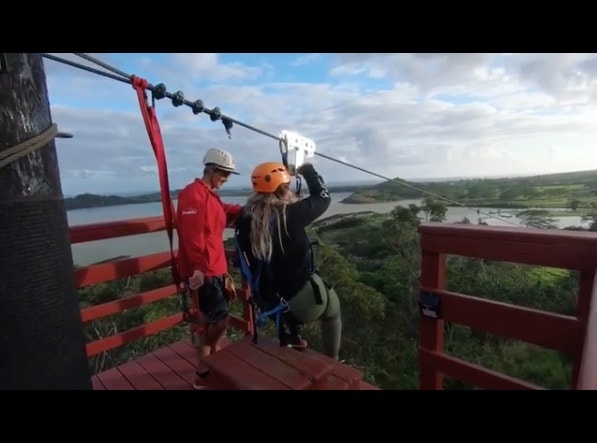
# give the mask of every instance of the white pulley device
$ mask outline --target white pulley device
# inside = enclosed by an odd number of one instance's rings
[[[287,163],[289,171],[292,175],[296,175],[296,170],[308,159],[314,157],[316,146],[314,141],[295,132],[286,130],[284,130],[279,134],[280,142],[280,150]]]

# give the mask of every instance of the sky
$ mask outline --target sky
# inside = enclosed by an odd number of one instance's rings
[[[219,107],[225,115],[275,135],[286,129],[314,140],[318,152],[386,176],[415,180],[460,177],[512,176],[597,169],[597,54],[558,54],[402,53],[278,54],[155,53],[89,54],[127,73],[141,76],[153,84],[164,83],[169,92],[183,91],[188,100],[202,99],[207,108]],[[129,85],[44,58],[52,118],[61,131],[73,133],[73,139],[56,139],[63,191],[66,196],[89,192],[98,194],[148,192],[159,190],[156,162],[144,124],[135,91]],[[156,109],[165,145],[171,189],[179,188],[201,175],[203,154],[209,147],[221,147],[233,153],[240,175],[230,178],[227,187],[248,187],[250,171],[260,162],[281,160],[277,141],[235,124],[230,139],[221,122],[212,122],[206,114],[194,115],[188,106],[174,107],[168,98],[156,102]],[[376,177],[317,156],[310,160],[329,184],[379,181]],[[72,54],[53,54],[86,65],[102,69]]]

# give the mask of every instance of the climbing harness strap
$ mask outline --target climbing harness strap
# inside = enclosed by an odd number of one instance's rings
[[[258,343],[258,329],[266,325],[268,318],[274,315],[278,335],[281,336],[283,325],[283,315],[289,312],[289,306],[287,301],[282,297],[278,297],[278,303],[272,308],[262,313],[259,306],[262,302],[260,292],[261,276],[263,272],[270,272],[269,264],[261,260],[256,260],[254,274],[252,271],[246,255],[240,245],[239,238],[239,229],[237,228],[235,232],[235,248],[238,258],[242,274],[249,285],[251,292],[251,298],[250,302],[253,310],[253,343]],[[273,229],[274,218],[270,222],[270,229]]]
[[[165,153],[163,140],[155,109],[155,96],[153,92],[151,106],[148,102],[146,90],[148,84],[147,80],[133,75],[131,79],[132,88],[136,91],[144,123],[156,158],[158,170],[162,205],[164,218],[169,241],[171,260],[171,271],[173,280],[181,296],[181,301],[183,313],[183,319],[188,320],[191,315],[188,304],[188,300],[190,297],[190,291],[187,284],[181,278],[174,253],[173,242],[173,232],[176,225],[175,210],[170,194],[167,164]]]

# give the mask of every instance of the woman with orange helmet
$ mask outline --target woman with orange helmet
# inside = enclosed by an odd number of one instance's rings
[[[259,281],[252,290],[261,310],[269,310],[281,300],[288,303],[288,312],[283,316],[287,329],[279,329],[280,345],[302,348],[308,346],[298,333],[299,325],[318,321],[322,321],[322,329],[324,352],[338,361],[342,325],[339,298],[335,291],[321,279],[314,267],[310,241],[305,228],[329,209],[331,198],[327,186],[311,164],[304,164],[296,171],[304,177],[309,190],[309,196],[300,200],[295,197],[291,189],[291,176],[283,163],[269,162],[259,165],[252,171],[251,180],[254,193],[248,200],[238,220],[237,229],[237,242],[253,277],[260,268]]]

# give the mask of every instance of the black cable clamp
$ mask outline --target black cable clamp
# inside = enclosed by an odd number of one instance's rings
[[[197,115],[204,111],[204,105],[202,100],[199,99],[192,103],[191,107],[193,114]]]
[[[214,122],[220,119],[222,114],[220,108],[218,107],[216,107],[212,109],[210,113],[210,119],[213,123]]]
[[[171,100],[174,107],[178,107],[184,104],[184,94],[183,92],[179,90],[173,96]]]
[[[160,83],[152,88],[152,91],[154,99],[159,100],[160,100],[166,97],[167,89],[165,84],[164,83]]]

